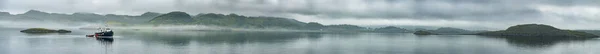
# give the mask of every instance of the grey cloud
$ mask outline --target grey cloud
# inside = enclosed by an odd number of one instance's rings
[[[4,7],[6,2],[5,1],[7,0],[0,0],[0,9],[1,11]]]
[[[119,0],[119,4],[124,6],[128,6],[132,4],[131,3],[135,2],[137,0]]]
[[[565,6],[581,5],[587,5],[596,6],[600,5],[600,0],[534,0],[537,1],[548,4],[560,5]]]
[[[117,0],[113,3],[109,2],[103,3],[98,3],[97,1],[85,0],[67,0],[67,4],[61,5],[55,2],[53,5],[47,6],[32,4],[15,4],[18,5],[29,6],[27,7],[17,7],[15,8],[30,9],[52,9],[58,12],[75,12],[79,11],[98,12],[105,12],[107,13],[121,11],[135,11],[140,14],[144,11],[156,11],[160,12],[171,11],[183,11],[195,13],[206,13],[208,12],[223,13],[252,12],[261,13],[255,15],[286,14],[321,15],[319,16],[326,18],[403,18],[426,19],[454,19],[468,17],[495,17],[511,15],[538,15],[535,9],[528,6],[529,5],[547,4],[548,5],[563,5],[567,6],[574,5],[598,5],[599,0],[169,0],[152,0],[148,1],[132,0]],[[57,10],[54,6],[72,6],[71,11],[61,10]],[[109,5],[107,6],[78,6],[76,5]],[[84,9],[90,7],[94,7],[101,8],[103,9]],[[32,1],[20,0],[10,0],[13,1],[19,1],[30,2]],[[1,3],[6,0],[0,0]],[[152,1],[161,1],[159,2],[150,2]]]
[[[180,6],[184,6],[185,2],[185,0],[174,0],[174,5],[172,6],[179,8],[183,8]]]

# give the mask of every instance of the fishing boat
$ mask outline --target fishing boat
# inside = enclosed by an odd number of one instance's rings
[[[112,38],[112,37],[114,33],[111,29],[110,31],[110,28],[99,28],[98,30],[100,31],[93,33],[95,34],[90,35],[86,35],[87,37],[91,37],[104,38]]]

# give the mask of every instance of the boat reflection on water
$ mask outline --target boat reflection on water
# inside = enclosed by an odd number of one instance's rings
[[[111,46],[114,40],[113,38],[98,38],[97,36],[96,40],[98,40],[102,46],[103,49],[104,47],[104,52],[102,53],[107,54],[111,53],[109,52],[113,50],[111,49],[112,47]]]
[[[101,44],[106,45],[111,45],[114,40],[113,38],[96,38],[96,40],[100,41]]]

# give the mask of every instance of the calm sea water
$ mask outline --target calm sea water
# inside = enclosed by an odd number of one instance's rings
[[[153,31],[122,31],[116,30],[117,34],[113,39],[100,39],[84,37],[84,35],[92,33],[92,31],[80,30],[75,30],[74,33],[62,34],[29,34],[17,32],[21,29],[2,29],[0,32],[0,54],[600,54],[600,39],[576,40],[544,40],[521,38],[504,38],[480,36],[468,35],[440,35],[418,36],[408,33],[321,33],[299,32],[214,32],[192,31],[163,31],[159,30]]]

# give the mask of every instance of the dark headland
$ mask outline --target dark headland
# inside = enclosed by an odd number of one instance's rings
[[[552,26],[540,24],[521,24],[523,25],[518,25],[509,27],[508,29],[499,31],[483,32],[475,34],[476,35],[491,36],[495,36],[514,37],[536,37],[553,38],[596,38],[600,36],[584,32],[569,30],[563,30],[556,28]]]

